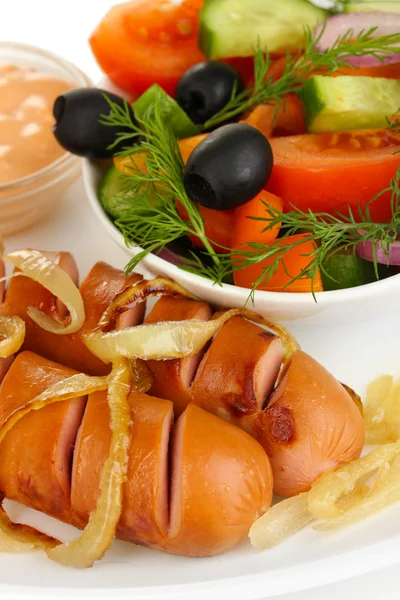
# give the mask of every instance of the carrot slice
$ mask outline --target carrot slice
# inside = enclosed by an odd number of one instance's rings
[[[264,190],[259,195],[235,210],[234,217],[234,230],[232,243],[232,247],[237,249],[244,248],[248,249],[248,242],[254,242],[268,244],[274,241],[278,235],[280,226],[276,226],[272,229],[267,231],[263,231],[268,224],[266,221],[255,220],[248,217],[264,218],[268,218],[268,214],[266,204],[272,208],[281,211],[283,210],[283,203],[280,197]]]
[[[276,246],[284,246],[299,241],[300,243],[292,249],[281,259],[275,272],[268,281],[257,287],[257,289],[262,290],[278,292],[284,291],[291,292],[318,292],[323,290],[320,273],[318,272],[313,281],[307,277],[302,277],[291,283],[294,278],[308,265],[311,260],[311,255],[315,248],[313,242],[309,240],[305,234],[298,234],[284,238],[276,240]],[[237,271],[234,274],[234,279],[235,285],[247,288],[252,288],[258,277],[263,274],[263,269],[271,265],[274,260],[273,258],[268,258],[258,263]],[[304,238],[304,243],[300,242]]]

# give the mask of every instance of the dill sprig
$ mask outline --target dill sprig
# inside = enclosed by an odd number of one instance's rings
[[[127,246],[139,246],[144,249],[126,265],[129,272],[150,252],[159,253],[164,246],[184,236],[194,236],[201,239],[204,249],[200,255],[193,253],[180,268],[206,277],[219,284],[231,273],[268,259],[270,263],[255,282],[250,296],[273,275],[288,252],[308,240],[314,244],[308,263],[292,281],[307,277],[313,281],[319,269],[323,271],[325,258],[333,253],[351,249],[354,253],[359,242],[371,241],[374,249],[377,243],[388,248],[390,243],[396,240],[400,227],[400,169],[389,187],[372,199],[370,204],[387,191],[392,195],[392,220],[388,223],[373,223],[368,206],[357,214],[333,215],[295,209],[285,214],[266,205],[266,217],[257,219],[266,222],[264,232],[280,224],[284,239],[300,231],[306,234],[301,239],[281,246],[277,244],[268,246],[249,241],[248,250],[216,252],[206,235],[204,223],[198,208],[187,195],[183,182],[183,162],[177,139],[162,116],[160,98],[156,95],[154,103],[141,118],[132,119],[132,110],[126,102],[122,108],[107,97],[111,112],[102,118],[102,123],[114,126],[119,125],[125,129],[115,140],[115,145],[126,142],[127,146],[122,154],[130,157],[127,161],[123,176],[126,180],[128,189],[121,197],[121,211],[116,223],[124,235]],[[383,60],[388,53],[400,51],[392,45],[400,42],[400,34],[370,38],[376,28],[372,28],[353,37],[353,32],[349,31],[337,38],[332,47],[321,53],[317,49],[322,31],[316,36],[307,31],[305,52],[295,57],[287,56],[283,77],[273,82],[268,74],[271,58],[259,50],[255,54],[255,82],[253,87],[234,97],[223,110],[205,124],[205,128],[211,128],[240,114],[254,105],[265,102],[281,102],[286,94],[299,91],[309,75],[322,72],[329,74],[345,66],[349,57],[369,54]],[[182,218],[177,209],[177,202],[181,203],[187,214],[187,220]],[[390,128],[396,132],[400,122],[394,119]],[[377,273],[377,260],[373,255],[375,267]]]
[[[307,265],[284,287],[289,288],[296,280],[308,278],[313,282],[319,270],[325,273],[324,262],[327,257],[345,251],[356,252],[357,245],[364,242],[372,242],[373,260],[376,275],[378,278],[378,265],[375,251],[378,242],[389,256],[390,244],[396,241],[400,227],[400,166],[389,186],[368,202],[364,210],[359,207],[356,216],[350,209],[348,214],[313,213],[296,208],[291,211],[284,213],[272,207],[263,201],[266,211],[266,217],[247,217],[251,220],[265,221],[264,233],[280,225],[284,231],[281,241],[301,231],[305,235],[291,243],[267,245],[252,242],[248,242],[249,250],[234,250],[230,257],[236,271],[268,259],[270,264],[262,269],[261,273],[254,283],[249,297],[253,298],[256,288],[264,286],[276,272],[281,262],[289,252],[308,241],[313,243],[313,252],[302,255],[309,258]],[[387,193],[391,194],[392,219],[387,223],[375,223],[371,218],[370,207],[379,197]]]
[[[392,133],[400,135],[400,108],[399,108],[396,115],[391,119],[389,121],[389,129],[390,129]]]
[[[200,239],[210,260],[210,264],[201,273],[190,260],[182,267],[211,278],[220,285],[228,272],[227,265],[223,265],[205,233],[204,223],[197,206],[188,198],[183,182],[183,172],[184,166],[177,139],[167,122],[162,118],[161,97],[156,91],[154,102],[140,119],[136,116],[138,124],[134,122],[129,105],[120,106],[104,95],[110,107],[110,114],[102,116],[101,123],[108,125],[119,125],[128,130],[117,137],[114,145],[140,136],[141,143],[126,148],[120,155],[127,157],[123,175],[127,185],[125,193],[121,195],[121,209],[116,224],[123,233],[127,246],[140,246],[144,249],[134,257],[126,267],[127,272],[132,271],[143,258],[151,252],[158,253],[168,244],[184,236],[194,236]],[[178,213],[177,202],[181,203],[188,216],[188,220],[183,219]],[[142,161],[139,165],[139,154]]]
[[[230,120],[247,111],[257,104],[280,103],[287,94],[300,92],[302,86],[310,76],[323,73],[329,75],[343,68],[349,67],[348,61],[350,57],[370,55],[382,61],[393,52],[400,53],[400,47],[396,46],[400,41],[400,33],[384,35],[373,38],[371,36],[376,32],[377,26],[359,32],[355,37],[352,29],[339,36],[331,47],[322,52],[318,48],[325,30],[324,26],[316,34],[309,29],[305,29],[305,48],[294,56],[290,54],[286,56],[286,62],[282,76],[275,81],[268,74],[271,64],[271,58],[269,53],[264,53],[260,47],[256,49],[254,59],[254,84],[237,95],[235,89],[228,104],[220,111],[205,123],[204,129],[211,129],[224,122]]]

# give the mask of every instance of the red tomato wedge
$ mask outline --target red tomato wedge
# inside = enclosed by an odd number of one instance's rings
[[[347,214],[350,207],[354,215],[358,219],[358,207],[364,210],[368,202],[384,189],[388,187],[400,164],[400,154],[395,154],[400,148],[400,138],[385,130],[370,130],[339,133],[304,135],[270,139],[274,155],[274,168],[266,189],[283,199],[285,212],[295,207],[316,212],[322,212]],[[369,205],[372,218],[377,222],[385,222],[391,219],[390,194],[386,193]]]
[[[200,13],[204,0],[185,0],[179,5],[173,4],[168,0],[138,0],[116,5],[107,13],[90,38],[90,45],[101,68],[115,84],[134,95],[139,95],[156,82],[173,96],[178,81],[184,72],[194,64],[206,60],[198,47],[197,38]]]
[[[276,226],[269,231],[263,231],[268,224],[264,219],[264,221],[252,219],[248,217],[263,218],[268,218],[267,205],[282,212],[283,206],[282,200],[276,196],[264,190],[263,192],[247,203],[235,209],[234,216],[234,229],[232,241],[232,247],[237,249],[244,248],[248,249],[247,242],[254,242],[268,244],[274,241],[279,233],[280,226]]]
[[[322,283],[319,271],[313,281],[307,277],[291,282],[310,263],[312,254],[314,250],[314,243],[308,240],[306,234],[298,234],[286,238],[282,238],[275,241],[273,245],[280,246],[284,246],[298,241],[299,244],[285,254],[278,266],[277,270],[266,283],[257,287],[258,290],[280,292],[284,291],[293,293],[316,292],[323,291]],[[234,272],[234,281],[235,285],[251,289],[258,278],[263,273],[263,269],[269,266],[273,263],[273,259],[267,259],[256,264]],[[304,238],[304,243],[300,242]]]
[[[245,86],[251,85],[254,80],[254,61],[253,57],[237,57],[235,58],[228,58],[221,61],[231,65],[233,67],[241,74]]]

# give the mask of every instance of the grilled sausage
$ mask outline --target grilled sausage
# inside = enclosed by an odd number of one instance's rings
[[[239,426],[258,440],[270,456],[273,468],[275,492],[286,497],[309,489],[312,483],[322,472],[350,461],[360,455],[364,442],[364,429],[361,414],[348,393],[341,384],[318,363],[305,353],[297,351],[278,389],[272,391],[282,363],[282,348],[279,340],[258,326],[240,317],[234,317],[224,325],[215,337],[200,363],[192,384],[186,392],[187,402],[191,402]],[[170,377],[174,382],[174,373],[179,371],[179,362],[168,372],[168,361],[160,367],[149,362],[155,379],[153,389],[163,396],[163,389],[167,389]],[[176,320],[185,319],[187,312],[182,304],[169,299],[167,310],[163,311],[164,299],[160,299],[155,307],[157,321],[169,319],[172,311]],[[184,404],[180,402],[177,410],[184,410]]]
[[[243,431],[193,405],[189,406],[174,426],[172,402],[133,392],[129,398],[132,414],[132,430],[127,481],[124,488],[123,509],[117,533],[118,538],[173,553],[191,556],[208,556],[229,550],[246,537],[253,521],[269,507],[272,496],[272,474],[268,457],[260,445]],[[105,392],[89,395],[85,409],[85,398],[53,404],[24,416],[0,443],[0,490],[5,496],[80,527],[86,524],[99,494],[100,472],[108,453],[110,440],[109,411]],[[11,367],[0,389],[0,424],[18,407],[23,405],[50,384],[69,376],[73,371],[28,352],[21,352]]]
[[[151,394],[174,401],[174,409],[177,414],[181,414],[192,400],[190,390],[196,371],[204,352],[200,353],[194,356],[166,361],[160,361],[152,360],[147,363],[155,377],[151,390]],[[183,298],[173,298],[165,296],[157,302],[145,320],[146,325],[162,321],[172,321],[194,319],[207,321],[212,315],[211,307],[207,304]]]
[[[12,428],[0,445],[0,488],[6,496],[66,522],[70,522],[72,517],[70,509],[70,475],[73,447],[85,406],[85,398],[80,398],[50,405],[38,411],[32,411]],[[30,352],[24,352],[18,355],[0,387],[0,424],[12,413],[51,385],[72,375],[74,371],[46,360]]]
[[[27,277],[21,276],[11,280],[6,293],[5,301],[0,307],[0,314],[20,317],[26,322],[26,335],[23,348],[82,372],[94,375],[102,375],[108,373],[110,368],[94,356],[83,343],[82,334],[96,327],[101,315],[118,293],[128,286],[140,280],[141,276],[137,274],[126,276],[124,272],[113,268],[105,263],[100,262],[93,267],[80,287],[85,309],[86,318],[84,326],[81,331],[70,335],[60,336],[44,330],[33,322],[27,313],[28,307],[36,307],[61,323],[66,316],[66,308],[45,288]],[[45,253],[70,275],[74,282],[78,284],[78,274],[73,257],[69,253],[62,252],[58,253]],[[139,324],[143,319],[146,304],[142,304],[122,314],[118,326],[123,327]]]

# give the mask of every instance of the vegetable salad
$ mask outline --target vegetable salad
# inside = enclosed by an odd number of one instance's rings
[[[137,1],[114,6],[89,39],[100,66],[131,100],[96,90],[75,90],[64,94],[57,101],[55,136],[68,150],[90,158],[113,158],[98,189],[100,203],[130,244],[144,249],[127,266],[131,271],[148,252],[157,252],[181,268],[214,280],[217,284],[231,283],[251,290],[314,293],[363,285],[396,274],[400,265],[398,230],[400,223],[400,15],[396,2],[336,2],[335,11],[328,12],[305,0],[248,0],[185,0],[178,6],[165,0]]]

